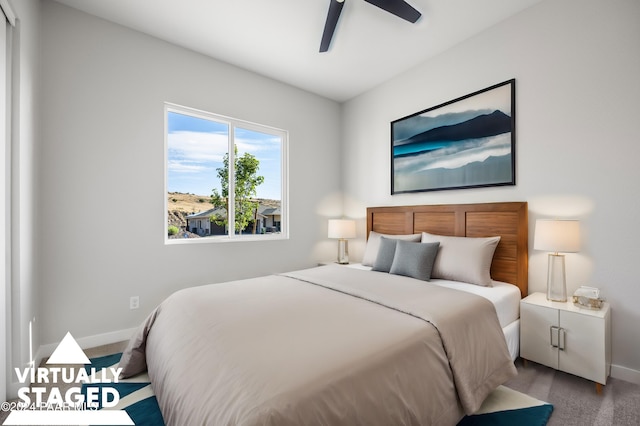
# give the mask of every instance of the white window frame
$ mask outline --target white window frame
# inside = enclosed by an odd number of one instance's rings
[[[288,131],[274,127],[250,122],[172,103],[165,102],[164,110],[164,210],[165,244],[190,244],[250,241],[267,241],[289,239],[288,171],[289,167],[288,158],[289,142]],[[227,235],[211,236],[200,238],[182,238],[170,239],[167,232],[168,224],[168,118],[168,112],[173,112],[207,120],[214,121],[228,125],[229,131],[229,142],[228,149],[230,165],[235,164],[235,156],[234,149],[235,137],[234,133],[235,127],[279,136],[282,142],[281,151],[281,200],[280,204],[281,216],[281,228],[280,233],[266,234],[244,234],[236,235],[234,231],[235,225],[229,224]],[[235,194],[234,168],[230,167],[229,186],[229,194]],[[235,203],[229,203],[228,218],[235,220]]]

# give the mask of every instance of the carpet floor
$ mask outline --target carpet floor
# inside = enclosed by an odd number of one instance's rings
[[[640,385],[613,378],[609,378],[600,395],[596,393],[595,386],[593,382],[534,363],[528,361],[524,367],[521,359],[517,359],[516,364],[519,373],[517,377],[507,382],[505,386],[549,403],[555,408],[547,425],[551,426],[640,426]]]

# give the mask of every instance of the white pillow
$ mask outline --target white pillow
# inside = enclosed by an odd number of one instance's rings
[[[422,232],[422,243],[440,242],[440,247],[433,266],[431,277],[469,283],[487,287],[491,286],[492,281],[490,271],[493,256],[500,239],[500,236],[482,238],[442,236]]]
[[[366,266],[372,266],[376,259],[379,250],[380,244],[380,238],[384,236],[384,237],[392,239],[397,239],[407,241],[420,242],[421,238],[421,234],[391,235],[393,234],[381,234],[374,231],[371,231],[368,238],[363,258],[361,263]]]

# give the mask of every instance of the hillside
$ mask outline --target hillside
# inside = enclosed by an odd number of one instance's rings
[[[170,192],[167,194],[168,200],[167,206],[169,211],[185,212],[188,215],[212,208],[210,202],[210,196]]]
[[[213,206],[210,202],[210,196],[173,192],[167,193],[168,224],[177,226],[183,230],[186,225],[186,216],[213,208]],[[280,203],[278,200],[256,199],[263,205],[274,207],[279,207]]]

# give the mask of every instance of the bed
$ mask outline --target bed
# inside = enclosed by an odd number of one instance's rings
[[[528,295],[528,205],[525,201],[496,203],[375,207],[367,209],[367,235],[376,232],[383,234],[411,234],[426,232],[440,235],[464,237],[477,237],[500,236],[500,241],[493,256],[490,272],[491,277],[494,281],[492,288],[472,285],[466,283],[432,280],[436,284],[443,285],[480,295],[491,300],[495,305],[510,353],[514,361],[519,355],[519,301]]]
[[[147,370],[165,421],[168,425],[199,424],[232,425],[455,425],[464,415],[473,413],[493,389],[516,374],[505,333],[515,322],[506,314],[499,315],[491,299],[455,287],[462,285],[454,279],[426,281],[403,273],[390,273],[333,265],[245,280],[190,288],[174,293],[151,313],[130,341],[120,364],[125,377]],[[527,293],[527,204],[521,202],[460,205],[381,207],[367,209],[368,250],[376,235],[385,247],[405,235],[444,239],[435,244],[397,243],[397,253],[434,246],[438,256],[453,247],[447,237],[473,242],[500,237],[490,262],[491,284],[475,289],[482,293],[512,287],[520,294]],[[403,254],[396,272],[415,267]],[[431,272],[437,272],[438,257]]]

